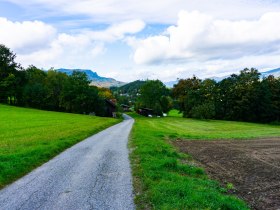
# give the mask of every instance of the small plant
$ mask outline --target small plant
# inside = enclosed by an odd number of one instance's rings
[[[116,112],[116,118],[118,119],[122,119],[123,117],[122,118],[122,113],[120,112]]]
[[[233,184],[231,183],[227,183],[226,187],[228,191],[229,190],[234,190],[235,188]]]

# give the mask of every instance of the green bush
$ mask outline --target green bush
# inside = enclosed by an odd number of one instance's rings
[[[200,119],[213,119],[215,115],[215,107],[213,103],[204,103],[204,104],[196,106],[191,110],[191,115],[193,118]]]

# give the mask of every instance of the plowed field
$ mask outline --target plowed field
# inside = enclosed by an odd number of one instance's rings
[[[280,138],[271,138],[269,139],[245,140],[217,140],[213,141],[187,140],[182,140],[178,139],[174,143],[179,149],[182,152],[190,154],[198,164],[204,168],[210,177],[219,181],[226,186],[229,183],[233,184],[234,188],[231,192],[248,202],[252,209],[264,210],[263,209],[269,210],[280,209]]]

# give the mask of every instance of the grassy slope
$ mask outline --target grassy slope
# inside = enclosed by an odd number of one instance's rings
[[[190,158],[178,153],[167,141],[175,137],[196,139],[231,138],[253,138],[265,136],[280,136],[280,126],[275,126],[247,123],[219,121],[203,121],[188,119],[184,119],[180,117],[154,118],[146,118],[134,115],[136,120],[131,137],[131,147],[134,149],[131,155],[134,178],[134,184],[137,191],[136,201],[137,205],[140,209],[145,209],[149,207],[156,209],[247,209],[246,205],[241,201],[233,197],[224,194],[225,190],[221,188],[217,182],[208,179],[203,170],[193,165]],[[183,161],[188,164],[182,164]]]
[[[0,188],[9,183],[40,165],[67,148],[89,136],[110,126],[118,122],[120,120],[65,113],[51,112],[22,108],[0,105]]]

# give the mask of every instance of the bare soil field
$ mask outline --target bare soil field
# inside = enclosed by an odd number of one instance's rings
[[[173,142],[176,147],[182,152],[189,154],[194,158],[198,165],[202,166],[210,177],[217,180],[226,186],[229,183],[233,183],[234,189],[230,192],[247,201],[252,209],[263,210],[273,210],[280,209],[280,138],[266,138],[268,139],[246,140],[217,140],[213,141],[187,140],[181,140],[179,139]]]

